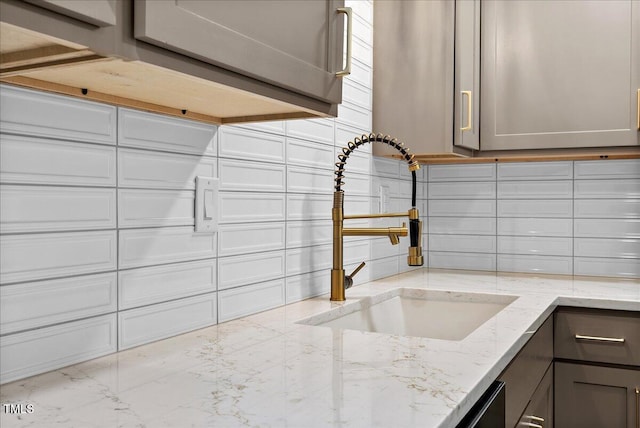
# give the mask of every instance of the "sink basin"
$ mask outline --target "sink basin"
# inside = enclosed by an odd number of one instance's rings
[[[453,341],[460,341],[497,314],[515,300],[515,296],[399,288],[378,296],[363,299],[350,305],[346,305],[301,321],[304,324],[328,327],[336,329],[347,329],[403,336],[412,336]]]

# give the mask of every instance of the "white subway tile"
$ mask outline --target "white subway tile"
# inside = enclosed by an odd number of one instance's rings
[[[120,271],[118,275],[118,305],[121,310],[173,300],[199,294],[208,293],[216,291],[217,271],[215,258],[193,262],[179,263]]]
[[[101,231],[99,232],[78,232],[43,234],[14,235],[4,236],[0,242],[0,283],[4,284],[21,281],[26,281],[115,270],[117,265],[116,255],[117,251],[116,231]]]
[[[577,257],[591,257],[614,258],[632,258],[636,259],[640,258],[640,240],[636,239],[619,239],[597,238],[574,238],[574,255]]]
[[[572,227],[573,219],[541,218],[497,218],[497,235],[504,235],[527,236],[547,236],[572,237]]]
[[[90,188],[21,186],[4,185],[0,187],[0,233],[56,231],[116,228],[116,189]]]
[[[630,159],[626,160],[607,160],[585,161],[575,161],[575,179],[612,179],[635,178],[640,178],[640,159]]]
[[[334,174],[332,170],[319,170],[311,168],[291,166],[287,166],[287,192],[308,193],[323,193],[328,194],[333,192]]]
[[[335,121],[354,127],[368,129],[372,129],[372,114],[371,110],[365,109],[352,103],[343,100],[343,104],[338,105],[338,116]],[[365,83],[359,82],[368,87],[370,86]],[[357,67],[353,67],[354,74]],[[353,61],[354,65],[358,61]]]
[[[640,198],[640,179],[626,179],[622,180],[614,179],[606,180],[575,180],[575,198],[610,199]]]
[[[285,249],[285,231],[287,227],[284,222],[275,222],[273,223],[228,224],[219,226],[219,256],[239,255],[254,252],[277,250]]]
[[[322,270],[327,270],[331,268],[332,264],[333,247],[332,244],[321,245],[297,248],[288,248],[286,251],[286,272],[287,276]]]
[[[286,187],[286,174],[284,165],[271,164],[227,159],[219,159],[219,168],[220,190],[278,192],[284,192]]]
[[[367,265],[368,269],[369,277],[371,281],[395,275],[399,273],[398,257],[388,257],[380,259],[373,260]],[[358,275],[361,273],[367,273],[365,272],[360,272]]]
[[[306,141],[293,138],[287,138],[287,164],[307,167],[334,170],[337,159],[334,154],[334,147],[329,145],[321,144],[314,142]]]
[[[219,132],[219,156],[226,158],[234,158],[244,160],[257,160],[268,162],[283,163],[285,160],[285,137],[280,135],[255,131],[241,128],[226,127],[222,126]]]
[[[640,220],[634,219],[574,219],[574,237],[616,238],[640,238]]]
[[[195,192],[191,190],[186,191],[134,189],[118,189],[118,210],[119,228],[144,227],[179,226],[194,225]]]
[[[0,181],[6,183],[20,183],[58,185],[104,186],[115,186],[116,180],[116,148],[103,146],[10,135],[0,133]]]
[[[344,215],[367,214],[370,212],[371,202],[371,198],[367,196],[362,196],[346,195],[344,199]]]
[[[429,234],[428,247],[430,251],[443,252],[484,253],[496,253],[496,237],[485,235],[445,235]]]
[[[564,257],[558,256],[526,255],[516,255],[500,254],[497,256],[498,264],[498,270],[506,272],[528,272],[552,274],[558,274],[571,275],[573,271],[573,258],[569,256]]]
[[[0,346],[0,359],[2,363],[0,370],[0,380],[2,384],[98,357],[112,353],[117,351],[116,314],[111,314],[15,334],[3,336]]]
[[[343,100],[353,105],[361,108],[367,110],[372,110],[372,90],[358,83],[350,81],[345,81],[343,87]]]
[[[428,176],[428,182],[441,181],[491,181],[496,180],[496,164],[466,164],[462,165],[455,164],[451,165],[429,165]]]
[[[5,132],[86,142],[112,144],[116,144],[116,108],[112,106],[49,93],[8,86],[0,85],[0,109],[2,113],[0,121],[0,129]]]
[[[272,193],[224,192],[220,192],[218,201],[219,205],[220,220],[220,224],[229,223],[259,222],[266,221],[285,221],[286,201],[285,194]]]
[[[573,213],[573,207],[572,200],[497,200],[498,217],[518,217],[571,218]]]
[[[389,159],[377,156],[372,156],[372,174],[378,177],[400,178],[400,162],[392,159]]]
[[[467,253],[439,252],[429,251],[428,254],[429,268],[457,269],[470,270],[496,271],[496,254],[482,253]]]
[[[503,163],[497,165],[498,180],[558,180],[567,179],[569,180],[573,178],[573,164],[571,161],[563,162],[553,161],[555,162],[536,162],[514,163]]]
[[[302,120],[290,120],[286,121],[286,135],[289,137],[295,137],[314,142],[327,144],[333,146],[334,142],[334,123],[332,119],[306,119]]]
[[[406,250],[405,246],[396,245],[392,245],[389,239],[385,237],[380,238],[374,238],[370,240],[370,259],[374,260],[397,256],[402,252],[400,251]]]
[[[283,305],[285,302],[285,295],[284,278],[276,280],[220,291],[218,297],[219,321],[223,322]]]
[[[179,227],[143,229],[119,230],[119,268],[122,269],[201,259],[216,257],[216,234],[209,234],[195,233],[193,227]]]
[[[257,122],[241,123],[233,125],[225,125],[223,129],[232,128],[236,128],[245,129],[262,132],[267,132],[276,134],[281,135],[285,135],[285,123],[289,121],[268,121],[264,122]]]
[[[496,217],[496,204],[495,200],[479,200],[430,200],[428,203],[428,216],[461,217]]]
[[[151,113],[123,108],[118,108],[118,145],[155,150],[201,155],[216,156],[217,152],[216,141],[217,128],[213,125]]]
[[[353,20],[354,29],[353,31],[355,36],[359,38],[364,42],[369,44],[373,44],[373,35],[372,21],[368,21],[365,16],[361,16],[359,13],[354,15]]]
[[[346,0],[345,5],[352,8],[354,13],[360,16],[365,22],[369,23],[373,23],[373,6],[372,2],[360,0]]]
[[[571,199],[573,196],[572,181],[568,180],[564,181],[499,181],[497,184],[497,197],[500,199]]]
[[[435,182],[428,184],[429,199],[496,199],[496,182]]]
[[[360,35],[354,34],[352,46],[352,57],[360,62],[364,65],[371,67],[373,66],[373,50],[371,41],[367,41],[362,37]],[[362,36],[367,37],[366,33]]]
[[[118,349],[123,350],[146,343],[176,335],[200,328],[216,324],[216,292],[202,295],[119,312],[118,317]]]
[[[613,200],[608,200],[604,201],[599,199],[574,200],[575,218],[640,218],[640,199]]]
[[[285,276],[285,251],[276,251],[218,258],[218,290],[222,290],[259,282],[280,278]]]
[[[321,271],[319,272],[308,273],[300,275],[292,276],[286,278],[286,302],[287,304],[328,293],[330,290],[330,275],[325,271]]]
[[[428,228],[429,234],[465,234],[488,235],[496,235],[496,220],[495,218],[443,217],[433,217],[429,219]]]
[[[287,223],[287,235],[286,239],[287,243],[287,248],[326,244],[332,242],[332,221],[315,220],[317,221],[292,221]]]
[[[362,262],[370,259],[370,244],[371,240],[367,239],[367,240],[354,241],[350,241],[344,242],[343,249],[343,261],[344,265],[354,264],[358,264]]]
[[[621,277],[640,278],[640,263],[635,259],[626,259],[582,257],[574,257],[574,275],[598,276]]]
[[[499,236],[497,243],[497,252],[503,254],[530,254],[560,256],[572,256],[573,239],[569,237],[550,237],[528,236]]]
[[[9,285],[0,287],[0,334],[5,334],[67,321],[113,312],[117,310],[117,278],[115,273],[92,275],[61,279]]]
[[[169,189],[181,190],[186,189],[195,189],[195,176],[217,177],[216,158],[157,152],[142,150],[118,148],[118,183],[119,187],[142,188]]]
[[[372,67],[368,66],[357,59],[352,59],[352,66],[351,73],[349,76],[345,77],[345,81],[351,81],[362,85],[368,88],[372,88]],[[370,123],[369,126],[365,126],[366,129],[371,129]],[[341,118],[339,113],[338,118]],[[340,112],[340,108],[337,110]]]
[[[306,220],[329,219],[331,218],[331,212],[333,205],[333,199],[332,195],[305,194],[287,194],[287,220]]]

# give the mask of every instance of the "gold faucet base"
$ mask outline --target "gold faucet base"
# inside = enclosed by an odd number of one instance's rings
[[[345,301],[345,283],[344,285],[345,277],[345,271],[342,269],[331,269],[331,301]]]

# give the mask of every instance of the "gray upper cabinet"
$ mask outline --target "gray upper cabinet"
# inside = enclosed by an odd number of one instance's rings
[[[25,1],[79,20],[94,25],[101,27],[111,26],[116,24],[116,0],[95,0],[89,1],[67,0],[23,0]]]
[[[481,150],[500,150],[616,146],[634,146],[639,144],[638,121],[638,102],[640,83],[640,2],[633,0],[607,1],[484,1],[482,5],[481,134]]]
[[[454,145],[476,150],[480,148],[480,125],[479,113],[480,91],[480,26],[481,4],[480,0],[456,1],[455,26],[455,77],[454,100]]]
[[[350,62],[350,39],[344,38],[352,23],[350,9],[344,7],[344,0],[241,0],[0,0],[0,81],[8,83],[190,119],[219,124],[286,119],[337,116],[337,108],[341,101],[344,70]]]
[[[204,1],[192,0],[161,1],[152,0],[140,0],[135,2],[135,38],[197,59],[236,72],[334,104],[341,101],[342,81],[335,74],[343,68],[343,32],[345,17],[336,10],[344,5],[342,1],[332,0],[287,1],[279,0],[262,1],[258,0],[235,1],[231,0]]]
[[[393,136],[410,148],[413,153],[447,153],[452,151],[453,131],[453,87],[455,3],[447,0],[424,1],[420,0],[395,1],[391,0],[375,0],[374,5],[374,56],[373,79],[373,131]],[[375,155],[397,154],[395,150],[384,145],[373,145]]]

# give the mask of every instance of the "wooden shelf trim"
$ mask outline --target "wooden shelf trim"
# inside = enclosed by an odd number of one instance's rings
[[[479,163],[497,163],[520,162],[571,161],[598,160],[633,159],[640,159],[640,150],[635,151],[607,153],[605,149],[602,154],[592,153],[583,153],[550,155],[519,155],[507,156],[485,157],[459,157],[449,154],[416,154],[415,158],[421,164],[456,164]],[[402,159],[402,156],[393,154],[391,158]]]

